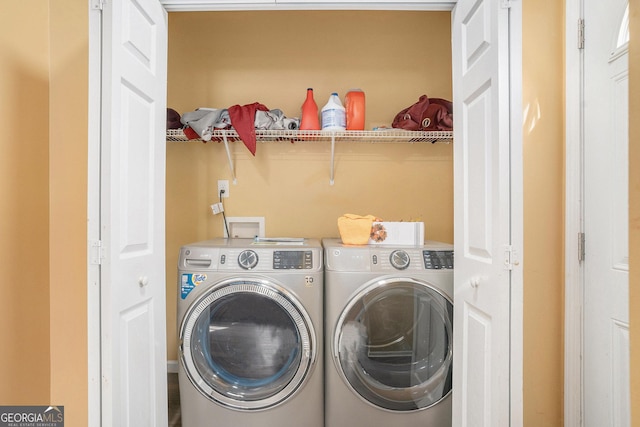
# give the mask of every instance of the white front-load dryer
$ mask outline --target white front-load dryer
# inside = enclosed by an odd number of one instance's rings
[[[423,246],[400,247],[371,245],[359,246],[344,245],[337,239],[322,239],[325,255],[325,427],[450,427],[452,422],[451,390],[452,386],[453,280],[453,249],[451,245],[437,242],[428,242]]]
[[[184,246],[180,250],[178,273],[179,383],[182,427],[279,427],[293,425],[302,419],[307,427],[323,427],[323,255],[320,241],[307,239],[264,242],[251,239],[216,239]]]

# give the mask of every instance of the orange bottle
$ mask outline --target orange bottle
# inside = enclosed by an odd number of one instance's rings
[[[306,99],[302,105],[302,117],[301,119],[300,130],[320,130],[320,125],[318,111],[318,107],[314,99],[313,94],[313,89],[308,87],[307,91],[307,95]]]
[[[352,89],[345,95],[346,123],[346,130],[364,130],[365,116],[365,95],[363,91],[359,89]]]

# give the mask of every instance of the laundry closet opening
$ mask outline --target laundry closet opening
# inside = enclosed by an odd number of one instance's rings
[[[168,78],[167,105],[182,114],[202,107],[221,108],[258,102],[271,109],[280,109],[288,117],[299,117],[307,88],[312,87],[317,105],[322,108],[333,91],[343,99],[348,89],[361,88],[366,94],[365,130],[391,125],[395,114],[417,101],[422,94],[452,100],[451,13],[446,11],[234,11],[230,12],[169,12]],[[318,238],[338,236],[337,218],[345,213],[372,214],[389,221],[424,221],[426,239],[453,243],[453,145],[424,143],[372,143],[364,139],[356,142],[339,142],[335,148],[335,184],[329,185],[330,142],[258,142],[254,157],[241,141],[229,143],[238,182],[230,186],[230,197],[223,199],[227,216],[265,217],[265,235]],[[224,144],[217,142],[194,142],[167,142],[166,177],[167,356],[170,364],[178,359],[176,326],[177,264],[179,249],[184,244],[223,236],[223,217],[212,213],[210,205],[218,201],[217,180],[232,180]]]

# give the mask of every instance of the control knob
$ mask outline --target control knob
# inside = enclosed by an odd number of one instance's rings
[[[239,254],[238,258],[238,262],[239,266],[246,270],[253,269],[257,265],[258,261],[258,256],[256,252],[252,250],[244,250]]]
[[[410,258],[407,252],[403,250],[394,250],[390,256],[390,262],[393,267],[399,270],[404,270],[409,266],[410,262]]]

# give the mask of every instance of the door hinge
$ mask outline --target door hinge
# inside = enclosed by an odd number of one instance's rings
[[[519,259],[518,252],[510,245],[504,245],[504,263],[505,269],[509,270],[513,270],[514,266],[519,266]]]
[[[585,260],[585,234],[584,232],[580,232],[579,234],[578,232],[578,261],[581,262]]]
[[[511,8],[513,0],[501,0],[501,7],[505,9],[507,9]]]
[[[578,49],[584,49],[585,37],[584,33],[585,27],[584,19],[580,18],[582,19],[578,19]]]
[[[106,0],[91,0],[91,9],[94,10],[103,10],[104,4]]]
[[[90,265],[101,265],[104,258],[102,240],[92,240],[90,243]]]

